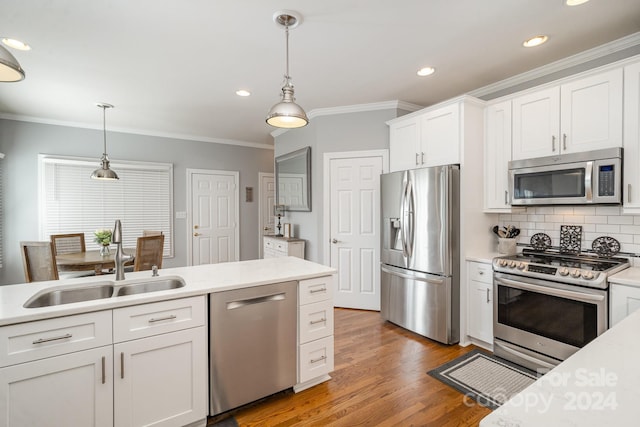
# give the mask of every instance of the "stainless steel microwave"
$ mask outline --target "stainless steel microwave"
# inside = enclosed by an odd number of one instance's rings
[[[509,181],[512,206],[547,205],[622,204],[622,148],[614,148],[580,153],[576,153],[523,160],[509,161]]]

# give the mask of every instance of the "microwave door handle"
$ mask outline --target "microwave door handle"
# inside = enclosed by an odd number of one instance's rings
[[[586,164],[585,178],[584,181],[586,196],[586,202],[593,202],[593,196],[592,187],[593,179],[592,175],[593,171],[593,161],[588,161]]]

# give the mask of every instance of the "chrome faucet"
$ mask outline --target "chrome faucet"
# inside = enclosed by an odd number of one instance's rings
[[[135,257],[132,255],[128,255],[123,252],[122,245],[122,237],[121,224],[120,220],[116,220],[114,229],[112,235],[112,243],[116,244],[115,265],[115,280],[117,281],[125,279],[124,268],[124,263],[131,261],[133,261]]]

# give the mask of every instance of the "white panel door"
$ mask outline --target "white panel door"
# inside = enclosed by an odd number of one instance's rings
[[[275,221],[274,216],[275,194],[275,181],[273,173],[259,173],[260,184],[259,219],[259,229],[260,231],[258,243],[259,249],[259,258],[264,258],[263,249],[263,241],[262,237],[265,235],[271,235],[275,234]]]
[[[196,265],[235,261],[239,260],[239,239],[238,220],[239,209],[238,172],[218,171],[198,171],[188,170],[191,202],[191,265]]]
[[[330,252],[331,266],[338,270],[334,299],[335,306],[361,309],[380,310],[379,250],[380,246],[379,228],[380,194],[379,177],[383,169],[383,162],[381,157],[330,159],[330,224],[331,248]]]

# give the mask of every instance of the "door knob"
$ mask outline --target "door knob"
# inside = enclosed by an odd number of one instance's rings
[[[198,229],[200,227],[198,225],[194,225],[194,229]]]
[[[201,234],[196,232],[197,233],[195,233],[192,235],[196,237],[201,235]]]
[[[333,238],[331,242],[334,244],[337,244],[338,242],[338,240],[334,238],[334,240]]]
[[[270,228],[265,226],[263,229],[264,231],[268,231],[269,229]]]

